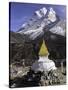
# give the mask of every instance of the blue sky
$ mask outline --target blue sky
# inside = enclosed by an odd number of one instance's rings
[[[42,4],[38,4],[26,3],[22,3],[12,2],[9,4],[10,16],[10,31],[14,31],[14,32],[20,29],[20,28],[24,22],[28,21],[28,19],[32,17],[33,13],[37,10],[43,7],[46,7],[48,9],[51,7],[53,7],[56,12],[61,18],[66,19],[66,6],[60,5],[56,5]]]

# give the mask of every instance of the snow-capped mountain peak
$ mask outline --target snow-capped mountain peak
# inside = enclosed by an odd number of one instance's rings
[[[59,19],[57,19],[58,17],[61,18],[59,16],[57,17],[57,15],[53,8],[50,8],[49,11],[44,7],[39,10],[35,11],[34,15],[36,16],[34,16],[30,19],[29,20],[28,22],[25,22],[17,33],[28,35],[29,35],[30,38],[34,40],[34,39],[40,35],[43,35],[44,31],[43,32],[44,27],[48,26],[49,28],[49,24],[50,25],[54,27],[50,28],[49,32],[50,30],[50,32],[64,36],[65,32],[64,31],[65,28],[63,28],[65,25],[61,27],[62,21],[60,21],[60,22],[57,26],[57,27],[55,27],[57,23],[56,21]],[[65,24],[64,21],[63,23]],[[60,27],[58,27],[58,26],[59,26]],[[59,34],[59,32],[60,32],[60,33]]]
[[[38,18],[41,18],[45,16],[47,12],[47,9],[44,7],[39,10],[35,11],[35,15],[36,14]]]
[[[56,12],[52,9],[54,8],[50,8],[48,16],[48,19],[53,22],[56,21]]]

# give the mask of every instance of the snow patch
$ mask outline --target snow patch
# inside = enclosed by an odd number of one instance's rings
[[[54,28],[50,29],[51,32],[62,36],[65,36],[65,30],[63,30],[63,28],[59,26],[55,26]]]
[[[35,11],[35,14],[39,17],[37,18],[41,18],[46,15],[47,11],[47,10],[44,6],[42,9]]]
[[[56,12],[52,9],[54,8],[50,8],[49,15],[48,13],[48,18],[51,22],[55,22],[56,20]]]

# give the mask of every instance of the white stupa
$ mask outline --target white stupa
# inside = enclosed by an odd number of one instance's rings
[[[33,63],[32,67],[30,68],[36,72],[41,71],[47,72],[51,70],[56,70],[57,69],[54,62],[53,61],[48,59],[48,57],[39,57],[39,60],[37,61],[34,62],[36,63]]]

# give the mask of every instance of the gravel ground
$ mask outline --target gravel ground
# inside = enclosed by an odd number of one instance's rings
[[[29,72],[29,69],[30,67],[22,67],[22,66],[18,66],[18,67],[14,65],[10,65],[10,82],[9,85],[10,85],[10,87],[12,86],[12,87],[17,87],[15,83],[14,84],[10,84],[11,82],[14,82],[14,80],[16,80],[16,82],[20,83],[20,87],[28,87],[28,86],[32,87],[31,85],[27,85],[27,86],[24,85],[21,85],[21,84],[23,84],[23,77],[26,75],[27,75],[27,72]],[[63,73],[61,73],[61,67],[60,67],[57,69],[57,73],[59,75],[59,78],[60,78],[60,84],[59,85],[65,85],[66,84],[66,74],[65,74],[66,68],[64,67],[64,72]],[[35,82],[32,83],[35,84]],[[25,83],[26,84],[26,83]],[[58,85],[58,84],[57,85]]]

